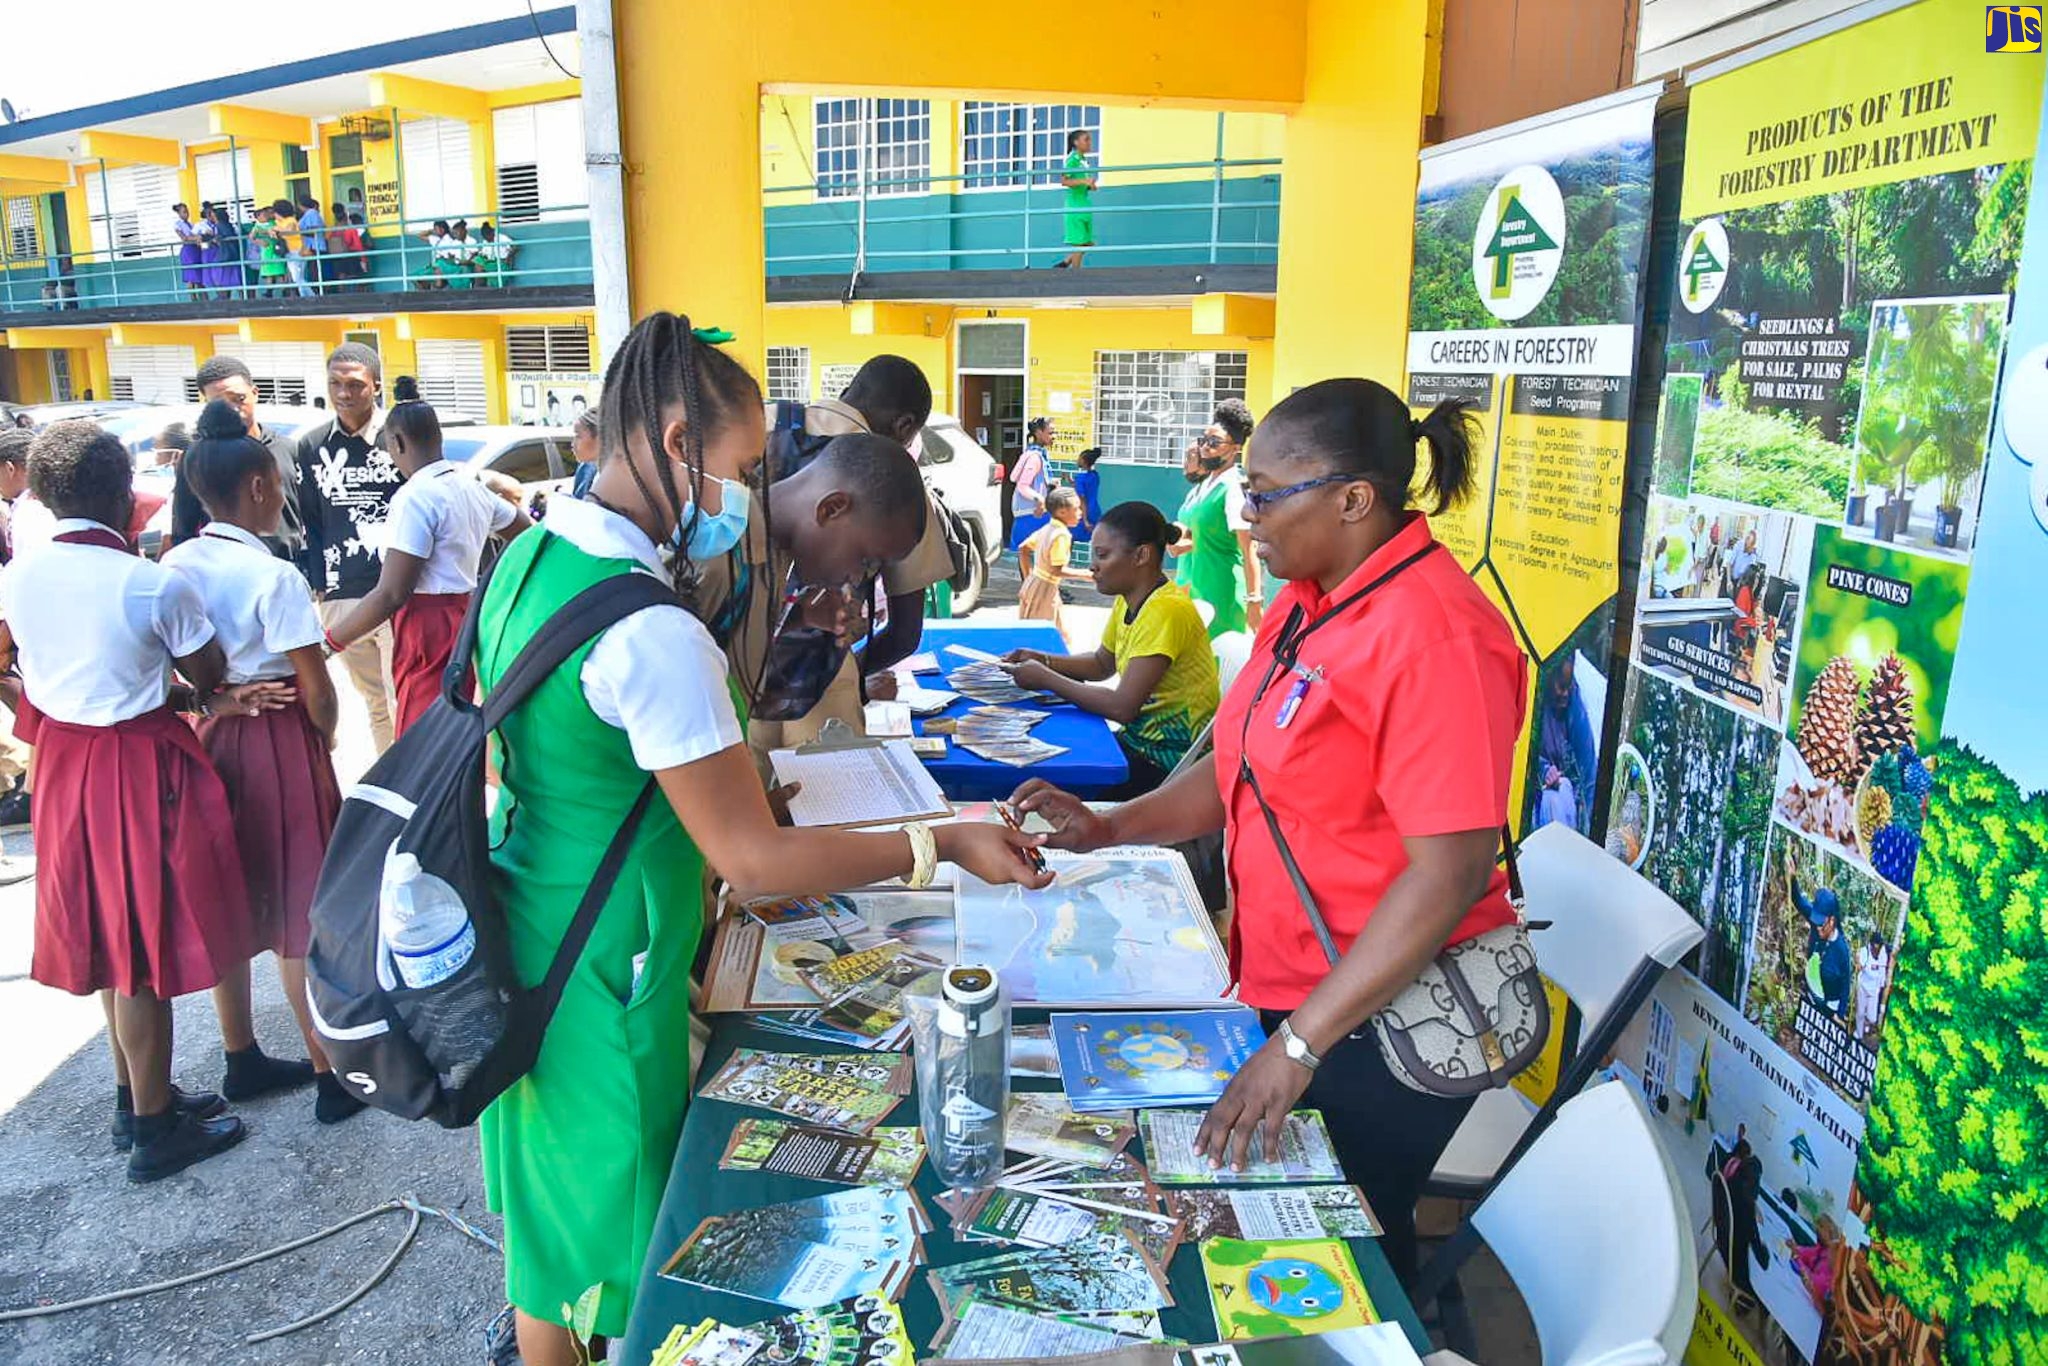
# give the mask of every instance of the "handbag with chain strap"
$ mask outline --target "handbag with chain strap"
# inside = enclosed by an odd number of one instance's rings
[[[1550,1030],[1550,1009],[1523,913],[1525,899],[1510,829],[1503,823],[1501,838],[1515,920],[1442,950],[1420,975],[1369,1021],[1389,1070],[1404,1085],[1427,1094],[1458,1099],[1502,1086],[1538,1057]],[[1433,541],[1304,625],[1302,608],[1297,604],[1276,639],[1273,658],[1247,708],[1240,743],[1240,775],[1258,804],[1280,859],[1324,954],[1334,968],[1341,956],[1318,904],[1259,785],[1249,759],[1249,725],[1260,699],[1282,671],[1293,670],[1302,642],[1317,629],[1441,547]]]

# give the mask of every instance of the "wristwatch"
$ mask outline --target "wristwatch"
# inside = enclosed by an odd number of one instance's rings
[[[1310,1049],[1306,1042],[1296,1034],[1288,1020],[1282,1019],[1277,1030],[1284,1052],[1288,1058],[1313,1072],[1321,1066],[1323,1059]]]

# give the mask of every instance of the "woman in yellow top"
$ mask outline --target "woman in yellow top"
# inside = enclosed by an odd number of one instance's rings
[[[1071,489],[1056,488],[1045,497],[1049,521],[1019,546],[1019,566],[1022,579],[1018,604],[1019,620],[1045,620],[1060,625],[1062,600],[1060,585],[1064,579],[1086,579],[1087,573],[1069,569],[1073,529],[1081,519],[1081,501]]]
[[[1096,589],[1115,598],[1101,646],[1089,654],[1054,656],[1024,649],[1005,657],[1020,687],[1053,692],[1084,710],[1120,723],[1119,741],[1130,768],[1130,779],[1108,797],[1124,801],[1159,788],[1213,716],[1219,704],[1219,674],[1205,625],[1185,590],[1168,582],[1162,569],[1168,537],[1166,518],[1148,503],[1124,502],[1104,512],[1096,527],[1091,566]]]

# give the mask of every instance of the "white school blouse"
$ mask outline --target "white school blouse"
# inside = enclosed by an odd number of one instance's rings
[[[199,650],[216,634],[195,588],[163,566],[109,547],[51,541],[26,561],[17,559],[0,572],[0,610],[15,636],[26,693],[37,709],[59,722],[105,727],[150,712],[166,702],[173,660]],[[69,519],[55,522],[54,534],[105,527],[89,520]]]
[[[588,655],[579,676],[585,698],[599,719],[626,732],[638,767],[649,773],[680,766],[745,742],[726,681],[726,658],[702,623],[678,605],[643,609],[604,631]],[[565,498],[550,499],[546,521],[533,534],[555,534],[593,557],[631,560],[666,584],[672,580],[652,541],[634,523],[592,502]]]
[[[190,584],[199,595],[227,658],[226,682],[237,684],[294,677],[289,651],[324,643],[323,630],[306,580],[291,563],[276,558],[260,538],[240,527],[214,521],[191,539],[170,550],[161,563]]]
[[[512,524],[517,510],[482,484],[472,471],[443,459],[417,470],[393,495],[384,532],[384,552],[397,550],[425,561],[415,592],[432,594],[467,593],[475,588],[482,553],[490,536]]]

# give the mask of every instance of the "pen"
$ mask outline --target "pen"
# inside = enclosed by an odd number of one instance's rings
[[[997,801],[992,804],[1000,817],[1009,828],[1021,834],[1024,832],[1020,821],[1007,802]],[[1027,846],[1022,850],[1025,858],[1035,871],[1046,872],[1048,866],[1042,850],[1035,846]]]

